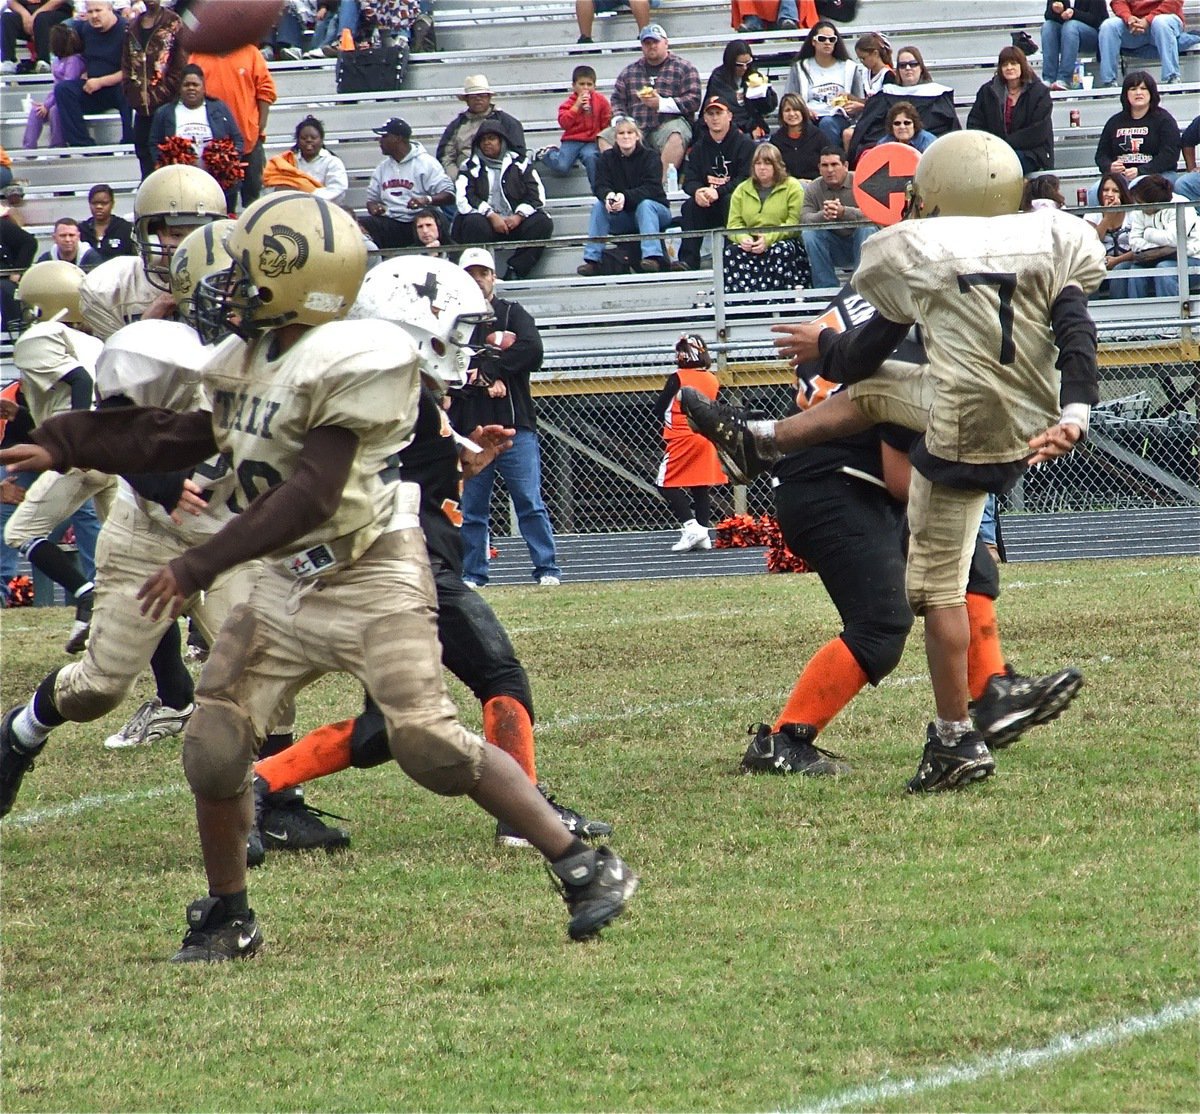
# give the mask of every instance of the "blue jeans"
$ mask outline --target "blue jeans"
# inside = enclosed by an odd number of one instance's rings
[[[1042,68],[1043,79],[1048,84],[1058,81],[1068,85],[1072,80],[1079,53],[1095,53],[1098,45],[1098,31],[1076,17],[1063,23],[1048,20],[1043,23],[1041,32]]]
[[[1113,16],[1103,21],[1099,34],[1100,81],[1103,86],[1116,82],[1121,50],[1152,50],[1160,58],[1162,80],[1167,81],[1180,76],[1179,55],[1179,38],[1183,31],[1182,22],[1176,15],[1157,15],[1151,22],[1147,33],[1133,34],[1120,17]]]
[[[832,230],[807,227],[802,230],[802,238],[809,258],[814,288],[836,287],[840,285],[836,276],[835,267],[840,266],[853,270],[858,264],[862,245],[875,229],[871,226],[861,226],[854,229],[852,235],[846,236]]]
[[[75,539],[81,572],[89,581],[95,578],[95,547],[101,525],[92,502],[89,498],[69,520],[75,531]],[[0,508],[0,592],[16,573],[20,555],[18,549],[7,545],[3,540],[3,534],[9,519],[17,506],[12,504],[2,504]],[[36,472],[8,472],[0,465],[0,478],[6,478],[27,490],[38,476]],[[57,527],[55,533],[62,533]]]
[[[464,554],[463,577],[477,584],[488,583],[488,557],[491,496],[497,472],[502,477],[516,511],[519,530],[529,550],[535,582],[544,576],[561,576],[557,563],[553,530],[542,496],[542,480],[539,441],[535,431],[518,428],[511,447],[481,472],[464,482],[461,505]]]
[[[1158,262],[1154,267],[1156,274],[1145,282],[1152,288],[1152,295],[1160,297],[1177,297],[1179,293],[1179,284],[1176,258],[1172,257]],[[1200,288],[1200,275],[1188,275],[1189,288],[1194,291]],[[1200,267],[1200,257],[1193,256],[1188,258],[1187,263],[1189,270]]]
[[[1200,203],[1200,170],[1181,174],[1174,182],[1174,192],[1194,202]]]
[[[820,117],[817,121],[818,126],[823,135],[827,138],[828,144],[843,148],[843,131],[853,123],[848,116],[838,111],[831,115]]]
[[[89,146],[95,144],[84,119],[85,115],[97,114],[116,109],[120,115],[122,127],[121,144],[132,144],[132,111],[119,85],[104,87],[93,93],[84,93],[82,78],[57,83],[54,87],[56,105],[58,109],[65,145],[70,146]]]
[[[779,22],[785,20],[791,20],[793,24],[798,24],[799,18],[797,0],[780,0],[779,6],[774,26],[769,27],[759,16],[749,15],[743,18],[742,25],[749,31],[760,31],[777,28]]]
[[[668,207],[653,199],[646,199],[640,202],[632,214],[626,210],[616,213],[607,212],[603,202],[597,200],[593,205],[589,219],[589,241],[585,246],[583,256],[585,261],[598,262],[602,256],[605,245],[597,240],[611,234],[627,234],[636,231],[648,237],[641,241],[641,258],[665,258],[664,242],[658,237],[671,223],[671,215]]]
[[[542,156],[541,160],[552,172],[561,177],[569,174],[576,161],[583,163],[590,187],[594,188],[595,174],[600,152],[596,140],[588,141],[562,139],[559,146],[548,148]]]

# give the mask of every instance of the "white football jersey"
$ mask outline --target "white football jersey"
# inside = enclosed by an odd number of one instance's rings
[[[163,292],[152,285],[146,276],[141,258],[137,256],[120,256],[102,263],[86,275],[80,288],[80,304],[82,316],[95,336],[105,340],[125,325],[139,320],[146,309]]]
[[[1106,277],[1104,250],[1089,223],[1054,209],[990,218],[948,217],[902,222],[873,234],[864,244],[853,288],[890,320],[921,324],[933,389],[925,440],[931,453],[943,459],[974,464],[1011,462],[1028,455],[1027,438],[1055,423],[1060,413],[1058,354],[1051,325],[1051,307],[1066,287],[1074,284],[1090,295]]]
[[[23,394],[35,424],[39,426],[56,414],[71,410],[71,388],[61,380],[76,367],[81,367],[94,379],[102,344],[98,339],[57,321],[35,324],[21,333],[14,344],[13,361],[20,374]]]
[[[360,440],[340,505],[331,518],[288,547],[289,553],[336,541],[343,561],[353,562],[382,534],[399,506],[415,513],[419,493],[413,484],[386,484],[379,476],[388,456],[409,440],[417,415],[420,363],[416,347],[404,331],[390,322],[370,321],[334,321],[309,330],[280,359],[269,359],[270,334],[250,343],[231,337],[218,345],[202,376],[212,404],[214,431],[219,448],[232,462],[241,507],[292,475],[307,432],[321,426],[337,426],[354,432]]]

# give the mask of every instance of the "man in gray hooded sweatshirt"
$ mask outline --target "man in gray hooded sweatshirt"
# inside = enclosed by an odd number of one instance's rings
[[[416,244],[414,221],[418,212],[429,207],[447,205],[454,200],[454,185],[438,161],[419,144],[411,141],[412,129],[404,119],[391,118],[381,127],[372,130],[380,136],[379,145],[384,157],[374,170],[367,189],[366,216],[359,219],[360,225],[378,247],[383,249],[407,247]]]

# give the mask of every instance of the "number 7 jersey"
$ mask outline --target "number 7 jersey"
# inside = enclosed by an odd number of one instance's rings
[[[851,285],[890,321],[921,324],[933,389],[926,433],[928,451],[942,459],[973,464],[1012,462],[1028,455],[1027,438],[1055,423],[1060,413],[1058,354],[1050,312],[1061,293],[1072,284],[1090,295],[1106,277],[1104,250],[1093,228],[1081,219],[1054,209],[989,218],[945,217],[903,222],[873,234],[865,244]]]

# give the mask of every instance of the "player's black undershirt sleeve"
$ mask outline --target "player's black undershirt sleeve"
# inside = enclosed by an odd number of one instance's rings
[[[90,468],[116,475],[132,472],[166,471],[190,468],[217,452],[210,414],[200,411],[181,413],[159,408],[118,406],[110,409],[65,413],[49,419],[33,432],[30,439],[49,452],[54,459],[56,469],[64,471],[71,467]]]
[[[662,422],[664,414],[668,414],[674,398],[681,388],[681,383],[678,373],[674,372],[669,375],[663,388],[652,404],[652,410],[656,419]]]
[[[292,475],[251,502],[245,511],[235,516],[209,540],[169,563],[181,591],[186,595],[208,588],[219,573],[252,559],[285,549],[331,517],[338,507],[358,449],[359,439],[355,433],[342,427],[329,426],[312,429],[306,435]]]
[[[88,410],[92,407],[94,399],[94,388],[92,378],[81,366],[77,366],[62,377],[61,381],[69,385],[71,393],[70,402],[70,409],[74,411]]]
[[[872,376],[909,332],[912,324],[892,322],[877,312],[861,325],[841,333],[829,328],[820,333],[818,340],[822,363],[821,373],[823,377],[837,383],[854,383]]]
[[[1051,308],[1051,323],[1059,355],[1056,366],[1061,372],[1060,402],[1063,406],[1073,403],[1084,403],[1094,405],[1099,402],[1096,328],[1087,308],[1087,296],[1078,286],[1068,286],[1060,294]]]

